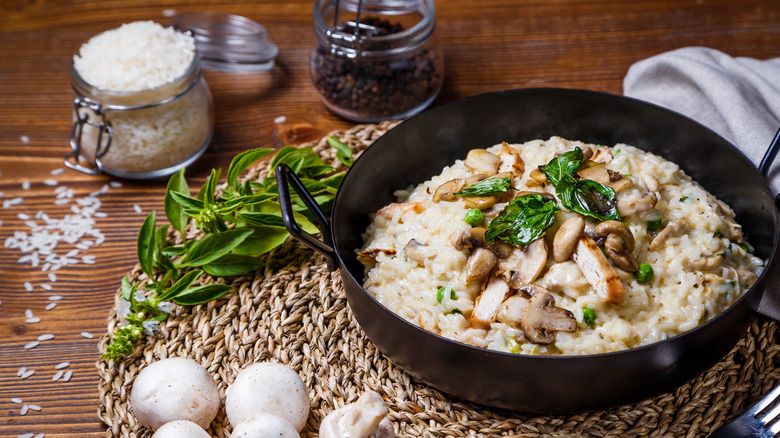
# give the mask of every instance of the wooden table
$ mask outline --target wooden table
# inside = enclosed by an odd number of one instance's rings
[[[214,1],[189,4],[181,0],[104,2],[95,0],[34,2],[6,0],[0,4],[0,195],[1,242],[18,231],[30,232],[24,214],[34,220],[40,210],[57,220],[71,214],[71,204],[56,205],[58,190],[72,189],[75,200],[113,182],[99,198],[104,215],[93,226],[102,232],[106,240],[73,257],[94,256],[94,264],[79,263],[63,267],[51,278],[39,266],[17,261],[27,253],[3,246],[0,256],[0,436],[14,437],[27,433],[45,433],[47,437],[95,437],[105,435],[97,416],[96,338],[106,331],[106,319],[121,277],[135,265],[135,234],[150,210],[161,211],[165,181],[118,181],[106,176],[89,176],[69,170],[60,173],[71,127],[69,60],[80,44],[93,35],[132,20],[154,20],[170,25],[170,11],[207,10],[243,15],[262,23],[281,50],[273,73],[236,75],[208,72],[204,73],[213,95],[217,119],[215,136],[207,154],[187,171],[192,186],[202,182],[212,166],[226,166],[234,155],[251,147],[277,147],[320,137],[331,130],[349,128],[352,124],[329,113],[319,101],[309,79],[308,58],[313,44],[312,1]],[[722,0],[586,1],[571,0],[511,1],[440,0],[437,5],[438,33],[446,58],[445,84],[434,106],[469,95],[511,88],[547,86],[584,88],[621,94],[623,77],[631,63],[661,52],[685,46],[709,46],[737,56],[764,58],[780,56],[780,2],[769,0]],[[68,382],[52,380],[55,365],[67,361],[73,377]],[[21,404],[11,402],[13,397],[42,408],[20,416]],[[56,336],[31,349],[22,348],[45,333]],[[36,373],[23,380],[17,374],[23,365]],[[27,308],[42,321],[28,324]],[[5,202],[20,197],[20,205]],[[63,298],[52,302],[52,294]]]

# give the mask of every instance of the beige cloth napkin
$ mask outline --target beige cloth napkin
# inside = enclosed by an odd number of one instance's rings
[[[737,146],[757,166],[780,127],[780,57],[767,60],[730,56],[720,51],[704,47],[686,47],[654,56],[637,62],[631,66],[624,80],[624,95],[651,102],[683,114],[710,128]],[[775,194],[780,192],[780,164],[776,164],[770,173],[770,186]]]
[[[761,60],[743,57],[733,57],[714,49],[702,47],[687,47],[654,56],[636,63],[631,66],[624,80],[624,95],[651,102],[683,114],[710,128],[737,146],[757,166],[780,127],[780,58]],[[780,262],[775,260],[766,280],[769,293],[765,293],[759,306],[759,312],[780,321],[780,297],[776,296],[780,285]],[[780,191],[780,156],[769,172],[770,186],[775,194]]]

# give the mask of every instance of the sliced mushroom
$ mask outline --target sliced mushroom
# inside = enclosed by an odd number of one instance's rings
[[[376,257],[381,253],[391,256],[396,255],[396,250],[392,249],[370,248],[357,252],[356,256],[358,260],[364,265],[374,263],[376,262]]]
[[[555,306],[555,299],[551,293],[547,292],[534,295],[529,301],[525,308],[521,326],[526,337],[532,342],[539,344],[550,344],[555,341],[555,331],[575,332],[577,327],[576,319],[570,311]]]
[[[642,193],[638,194],[625,191],[617,194],[617,209],[621,216],[627,216],[641,213],[652,209],[657,203],[658,199],[655,193]]]
[[[659,181],[653,176],[651,175],[644,175],[643,178],[648,191],[655,192],[659,191],[660,187]]]
[[[687,269],[689,271],[700,271],[707,272],[712,271],[718,267],[723,261],[723,257],[720,255],[713,255],[706,257],[702,258],[688,264]]]
[[[556,233],[553,240],[553,257],[556,262],[562,262],[570,258],[575,248],[580,237],[584,231],[585,227],[585,221],[580,215],[574,215],[565,220],[559,228]]]
[[[574,261],[575,261],[590,285],[595,290],[601,301],[617,304],[621,303],[625,294],[625,288],[618,275],[607,258],[595,242],[588,237],[582,236],[579,240],[573,256]]]
[[[529,284],[522,286],[518,289],[518,293],[520,293],[522,297],[529,298],[535,295],[540,293],[549,292],[546,288],[540,285],[533,283],[529,283]]]
[[[490,208],[499,202],[499,198],[495,196],[469,196],[463,198],[467,208],[476,208],[481,210]]]
[[[473,185],[483,181],[491,177],[489,175],[481,173],[477,173],[469,177],[464,181],[465,183],[465,187],[469,187]]]
[[[454,179],[444,183],[438,187],[434,193],[432,198],[433,202],[437,203],[441,201],[452,201],[458,198],[453,194],[462,190],[465,185],[465,181],[461,179]]]
[[[589,179],[611,187],[615,192],[619,192],[631,186],[632,182],[629,178],[623,177],[620,173],[607,169],[605,163],[598,163],[588,167],[581,168],[578,172],[581,179]]]
[[[503,302],[500,307],[497,316],[497,321],[510,325],[517,325],[521,323],[525,309],[528,303],[529,299],[518,295],[510,297]]]
[[[426,206],[422,203],[416,202],[407,202],[403,203],[391,203],[377,211],[376,216],[380,216],[391,220],[397,213],[402,215],[410,211],[420,214],[426,210]]]
[[[610,260],[618,267],[629,272],[634,272],[638,270],[639,265],[633,254],[635,247],[635,240],[631,231],[622,222],[611,220],[605,221],[596,226],[596,231],[599,236],[605,238],[604,246]]]
[[[597,148],[591,148],[592,152],[593,150],[593,155],[589,158],[591,162],[592,161],[599,163],[607,163],[611,161],[614,157],[612,152],[610,148],[606,147],[595,147]]]
[[[741,226],[737,224],[731,220],[726,220],[726,225],[724,230],[722,230],[723,234],[730,240],[733,241],[738,242],[743,240],[743,234],[741,230]]]
[[[495,321],[498,312],[501,305],[510,293],[509,285],[501,278],[497,276],[492,276],[487,283],[481,294],[477,297],[471,317],[471,323],[473,328],[479,328],[486,329],[490,327],[490,323]]]
[[[502,145],[499,156],[499,163],[497,171],[500,173],[508,172],[514,177],[521,175],[524,171],[524,163],[519,153],[516,149],[509,147],[506,142],[502,142]]]
[[[464,165],[473,171],[489,175],[494,175],[497,171],[500,160],[498,156],[483,149],[471,149],[468,154],[467,157],[464,161]]]
[[[532,186],[530,185],[544,186],[548,181],[546,174],[538,168],[532,170],[529,174],[530,181],[527,182],[527,185]],[[531,184],[532,180],[535,184]]]
[[[461,233],[456,235],[451,239],[451,243],[454,248],[460,251],[467,249],[481,247],[485,246],[485,236],[486,228],[478,227],[474,227]]]
[[[747,288],[751,286],[756,282],[758,278],[756,274],[750,271],[741,268],[737,268],[736,270],[739,280],[741,286]]]
[[[498,265],[498,272],[514,289],[518,289],[524,285],[531,283],[539,276],[547,261],[548,251],[546,239],[540,237],[526,246],[514,248],[509,257],[500,261]]]
[[[419,262],[424,262],[425,259],[430,258],[436,255],[435,250],[428,249],[428,245],[420,243],[415,239],[410,239],[404,248],[404,253],[407,258]]]
[[[476,248],[468,258],[465,269],[465,278],[467,282],[485,279],[495,267],[498,262],[498,258],[491,250],[484,248]]]
[[[669,238],[678,236],[685,230],[686,226],[685,222],[682,220],[681,220],[670,223],[654,237],[649,246],[650,251],[656,251],[662,248],[663,246]]]

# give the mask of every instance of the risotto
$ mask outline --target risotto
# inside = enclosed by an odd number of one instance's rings
[[[475,149],[424,183],[395,193],[397,201],[377,211],[363,236],[365,244],[356,253],[365,267],[364,288],[390,310],[427,331],[470,345],[519,354],[562,355],[596,354],[627,349],[659,341],[692,329],[730,307],[756,280],[764,265],[744,239],[732,209],[699,186],[675,164],[629,145],[599,146],[555,137],[514,145],[502,144],[486,149]]]

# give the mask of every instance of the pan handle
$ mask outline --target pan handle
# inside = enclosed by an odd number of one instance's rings
[[[780,130],[779,128],[776,134],[769,147],[763,157],[758,167],[759,170],[762,176],[765,178],[767,177],[771,166],[777,154],[780,150]]]
[[[283,221],[287,229],[292,236],[324,256],[328,267],[331,271],[338,269],[338,265],[330,222],[314,199],[294,172],[288,165],[281,163],[275,169],[280,203]],[[301,229],[295,220],[289,187],[292,186],[314,217],[322,232],[322,241]]]

